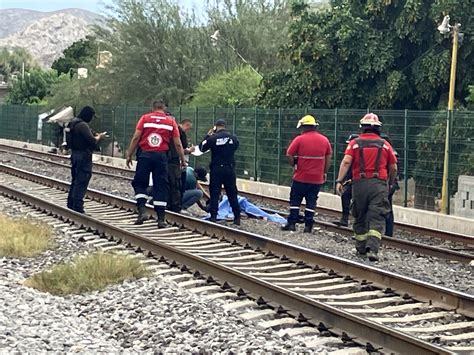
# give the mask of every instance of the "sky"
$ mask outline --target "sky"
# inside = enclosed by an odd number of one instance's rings
[[[21,8],[42,11],[51,11],[68,8],[80,8],[95,12],[100,12],[103,3],[108,1],[106,0],[0,0],[0,9],[13,8]],[[179,2],[188,8],[199,8],[203,2],[199,0],[179,0]]]

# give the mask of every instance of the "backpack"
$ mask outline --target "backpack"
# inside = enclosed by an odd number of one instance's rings
[[[72,149],[72,139],[74,127],[79,123],[83,121],[82,120],[78,118],[75,118],[67,124],[64,130],[66,139],[65,141],[66,143],[66,149],[68,150]]]

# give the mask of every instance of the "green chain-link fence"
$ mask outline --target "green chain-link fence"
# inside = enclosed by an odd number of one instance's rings
[[[202,140],[217,118],[224,118],[227,122],[228,128],[238,136],[241,146],[236,156],[238,177],[276,184],[290,185],[292,170],[287,164],[285,153],[290,141],[298,134],[295,123],[305,114],[315,115],[320,123],[320,130],[332,141],[335,157],[328,175],[328,182],[323,189],[327,191],[334,191],[335,177],[346,146],[345,141],[350,134],[358,132],[358,121],[369,110],[339,109],[290,109],[232,108],[197,108],[181,107],[170,109],[178,120],[189,118],[194,122],[193,131],[187,137],[194,145]],[[451,197],[458,190],[458,175],[474,175],[474,111],[457,111],[450,113],[442,111],[375,110],[383,122],[383,132],[388,134],[399,155],[399,166],[401,190],[396,196],[395,203],[406,206],[436,211],[441,191],[447,114],[453,122],[451,132],[449,179],[449,193]],[[55,125],[44,124],[38,136],[38,115],[44,108],[36,106],[25,106],[3,105],[0,109],[0,137],[50,145],[57,145],[59,128]],[[102,146],[101,153],[123,157],[138,118],[149,108],[124,105],[115,107],[106,106],[96,107],[97,118],[92,125],[95,130],[109,132],[110,137]],[[209,154],[192,160],[193,165],[208,165]],[[118,149],[111,149],[115,145]]]

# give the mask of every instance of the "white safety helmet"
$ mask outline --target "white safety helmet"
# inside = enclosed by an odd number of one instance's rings
[[[382,124],[377,115],[373,113],[367,113],[360,121],[360,127],[365,126],[378,127],[382,126]]]

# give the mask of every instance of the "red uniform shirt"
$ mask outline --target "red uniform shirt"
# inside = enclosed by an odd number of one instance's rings
[[[383,146],[382,153],[379,164],[379,174],[378,179],[387,180],[388,176],[388,165],[397,164],[397,159],[391,146],[386,140]],[[360,172],[360,149],[356,139],[353,139],[348,145],[344,154],[352,156],[352,166],[353,180],[357,180],[361,179]],[[377,147],[367,147],[363,149],[366,178],[374,178],[375,166],[378,149]],[[377,134],[371,133],[364,133],[359,136],[359,139],[366,140],[380,140],[381,138]]]
[[[154,112],[143,115],[137,123],[136,129],[142,131],[141,136],[138,144],[141,150],[146,151],[165,152],[169,150],[169,144],[173,137],[178,137],[180,136],[177,124],[173,118],[161,112]]]
[[[316,184],[324,184],[325,162],[325,157],[332,154],[332,149],[329,140],[322,134],[316,131],[310,131],[301,134],[292,141],[287,151],[287,155],[292,156],[297,156],[298,158],[293,177],[293,180],[298,182]]]

